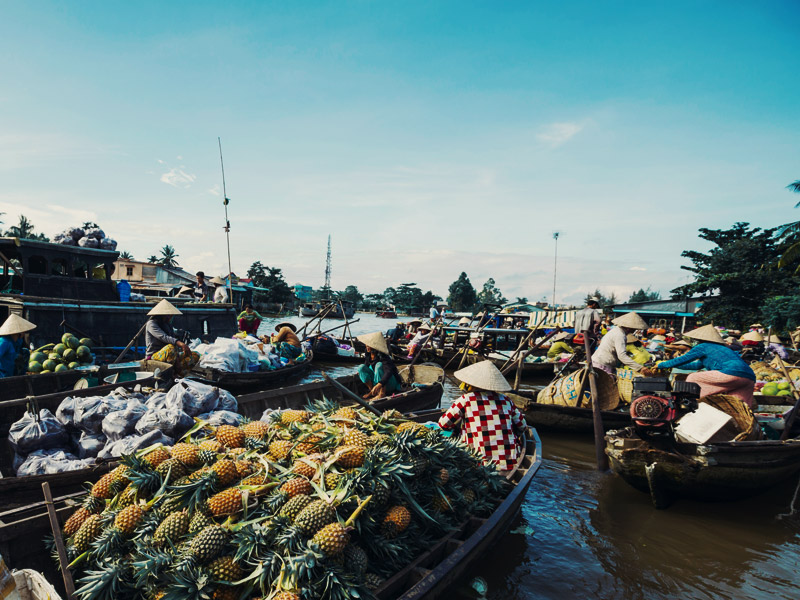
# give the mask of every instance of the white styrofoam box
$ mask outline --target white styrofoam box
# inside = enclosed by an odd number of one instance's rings
[[[681,442],[697,444],[706,444],[727,428],[734,429],[735,425],[733,418],[724,412],[702,402],[695,411],[684,416],[678,421],[675,430],[676,438]],[[731,440],[716,439],[713,441],[729,441]]]

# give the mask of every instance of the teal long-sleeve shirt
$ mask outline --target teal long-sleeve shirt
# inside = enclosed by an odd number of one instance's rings
[[[724,345],[712,343],[700,343],[683,355],[668,361],[659,363],[659,368],[666,368],[681,367],[688,370],[698,370],[704,368],[708,370],[716,370],[731,376],[746,378],[755,381],[756,377],[753,371],[745,361],[734,351]]]
[[[10,377],[14,375],[15,363],[16,357],[22,346],[22,340],[13,341],[7,336],[0,336],[0,378],[6,377]]]

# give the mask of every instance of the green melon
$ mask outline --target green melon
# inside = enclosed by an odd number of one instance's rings
[[[45,353],[41,352],[33,352],[30,357],[30,362],[36,362],[43,363],[48,357]]]
[[[777,389],[780,390],[790,390],[791,388],[790,384],[788,382],[782,381],[784,382],[779,382],[777,385]]]
[[[79,341],[75,336],[72,336],[65,342],[67,347],[72,349],[76,349],[80,346],[80,342]]]
[[[91,348],[93,344],[92,343],[91,339],[87,338],[81,338],[79,341],[80,346],[85,346],[89,348]]]
[[[43,366],[43,371],[41,372],[50,372],[56,368],[57,364],[55,361],[51,360],[47,360],[43,363],[42,368]]]
[[[91,361],[91,351],[89,347],[82,345],[76,351],[76,355],[78,359],[82,362]]]
[[[79,362],[71,362],[68,366],[69,369],[76,369],[81,366]]]
[[[53,361],[57,363],[61,362],[61,355],[55,352],[49,354],[48,359]]]
[[[63,372],[68,370],[67,366],[63,364],[58,364],[54,370],[55,373]]]
[[[39,373],[41,372],[43,368],[42,364],[38,361],[30,361],[28,367],[28,371],[32,373]]]
[[[65,363],[74,362],[77,358],[77,354],[75,350],[69,347],[64,353],[62,357]]]
[[[61,342],[65,345],[67,345],[67,343],[70,337],[74,337],[73,334],[67,332],[63,334],[61,338]]]
[[[53,351],[59,355],[63,355],[63,354],[66,349],[67,348],[65,344],[61,343],[62,344],[57,344],[53,349]]]
[[[777,392],[776,396],[792,396],[792,392],[789,390],[781,390]]]

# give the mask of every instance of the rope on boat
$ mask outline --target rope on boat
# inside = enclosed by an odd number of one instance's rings
[[[789,507],[790,512],[782,514],[777,515],[776,519],[780,520],[786,517],[790,517],[794,516],[799,511],[795,508],[795,504],[800,494],[800,478],[799,478],[792,500]]]

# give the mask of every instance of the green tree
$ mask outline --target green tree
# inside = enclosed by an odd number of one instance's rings
[[[771,327],[773,331],[780,333],[791,333],[796,327],[800,326],[800,295],[787,295],[785,296],[775,296],[766,299],[761,310],[762,315],[761,320],[767,327]]]
[[[781,226],[778,230],[778,235],[785,247],[782,252],[778,265],[782,268],[790,268],[795,267],[795,275],[800,274],[800,221],[795,221]],[[787,189],[795,193],[800,193],[800,179],[787,186]],[[796,202],[795,208],[800,207],[800,202]]]
[[[134,260],[134,259],[133,255],[129,252],[127,251],[123,251],[119,254],[119,258],[125,260]]]
[[[294,299],[294,292],[285,281],[281,268],[274,268],[264,265],[259,261],[255,261],[248,270],[247,275],[251,280],[254,286],[266,289],[268,291],[259,293],[259,298],[266,302],[279,303],[285,303]]]
[[[265,287],[264,282],[267,276],[265,266],[259,261],[255,261],[250,267],[247,272],[247,276],[252,282],[255,287]]]
[[[523,304],[527,304],[528,302],[528,298],[526,297],[516,297],[516,303]]]
[[[33,223],[28,218],[23,215],[20,215],[18,224],[9,228],[4,235],[11,237],[49,242],[49,238],[43,234],[35,233]]]
[[[462,272],[457,280],[450,285],[448,290],[449,292],[447,303],[453,311],[460,312],[465,312],[475,310],[477,303],[477,294],[466,273]]]
[[[646,290],[642,288],[634,292],[629,298],[627,302],[631,303],[652,301],[661,300],[661,294],[657,291],[653,291],[649,285]]]
[[[163,266],[168,267],[177,267],[178,265],[177,259],[179,255],[176,252],[174,247],[170,245],[166,245],[160,250],[161,258],[157,262]]]
[[[589,300],[594,298],[598,299],[601,309],[615,305],[618,301],[615,293],[613,291],[609,296],[605,296],[598,288],[592,293],[587,293],[587,294],[584,300],[584,304],[588,303]]]
[[[489,278],[483,285],[482,290],[477,295],[477,300],[482,304],[505,304],[507,300],[496,286],[494,278]]]
[[[343,292],[340,292],[340,296],[343,300],[351,302],[357,307],[362,303],[364,297],[358,290],[357,286],[353,285],[348,285]]]
[[[694,274],[696,281],[672,290],[673,297],[680,298],[700,294],[708,295],[700,310],[700,315],[705,319],[721,325],[742,329],[748,324],[761,319],[761,311],[768,297],[789,295],[797,288],[798,279],[778,270],[778,262],[781,252],[776,229],[751,228],[748,223],[737,222],[731,229],[725,230],[700,229],[699,237],[715,245],[709,252],[683,251],[682,256],[689,259],[694,265],[680,267]]]
[[[363,302],[362,307],[368,310],[376,310],[382,308],[386,306],[386,302],[383,294],[374,293],[370,293],[365,295]]]

